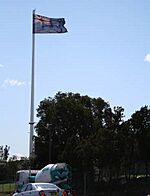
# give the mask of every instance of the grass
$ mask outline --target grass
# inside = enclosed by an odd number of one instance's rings
[[[13,193],[15,189],[15,184],[13,183],[3,183],[5,184],[0,184],[0,196],[8,196],[13,195],[9,193]]]

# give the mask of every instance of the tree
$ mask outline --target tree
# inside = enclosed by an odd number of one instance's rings
[[[82,96],[78,93],[74,94],[70,92],[71,93],[64,93],[58,92],[54,98],[50,98],[41,101],[37,111],[38,112],[37,117],[39,118],[39,122],[37,123],[36,130],[37,136],[35,142],[35,146],[36,162],[40,167],[41,160],[45,163],[49,163],[48,156],[49,150],[51,150],[51,163],[57,162],[64,161],[68,160],[71,164],[76,165],[76,167],[80,167],[80,163],[82,155],[83,150],[85,146],[82,144],[88,144],[90,145],[88,141],[91,136],[100,128],[104,127],[104,117],[105,111],[110,107],[108,103],[106,103],[103,99],[99,98],[91,98],[87,96]],[[52,149],[49,149],[50,134],[51,136],[51,144]],[[48,130],[48,125],[51,125]]]
[[[138,146],[138,151],[139,157],[142,162],[144,162],[145,166],[145,173],[147,178],[149,173],[148,168],[149,170],[148,165],[150,161],[149,153],[150,151],[150,117],[150,108],[149,110],[148,106],[143,106],[145,107],[141,107],[140,111],[136,111],[131,117],[132,127],[134,131],[136,134],[136,138]]]
[[[4,160],[6,160],[7,161],[9,153],[8,153],[10,148],[11,147],[6,145],[4,149]]]
[[[130,119],[126,121],[121,125],[120,133],[119,131],[120,138],[122,145],[122,156],[120,160],[121,160],[121,170],[122,174],[124,174],[126,178],[126,180],[130,180],[131,173],[132,174],[136,174],[136,172],[135,170],[138,159],[137,147],[136,132],[134,131],[131,119]]]
[[[119,174],[121,164],[122,154],[122,139],[120,133],[120,129],[123,122],[123,120],[124,114],[123,116],[124,109],[121,107],[114,107],[114,111],[112,111],[112,109],[108,107],[105,111],[105,114],[103,120],[103,127],[97,130],[95,134],[93,139],[95,144],[95,151],[94,149],[95,157],[95,163],[97,167],[99,170],[99,179],[105,177],[111,182],[112,176],[118,176]]]

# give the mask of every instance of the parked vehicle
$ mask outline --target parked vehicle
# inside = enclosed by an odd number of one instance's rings
[[[40,170],[21,170],[17,171],[16,176],[16,191],[19,192],[22,188],[24,184],[31,183],[51,183],[55,184],[59,187],[64,190],[66,190],[67,193],[71,195],[71,179],[72,177],[71,172],[71,168],[68,164],[64,163],[58,163],[54,164],[49,164]]]
[[[24,184],[31,183],[35,182],[35,175],[37,174],[38,170],[19,170],[18,172],[17,170],[16,177],[16,183],[15,181],[16,187],[16,191],[19,192],[20,192],[20,191],[22,188]]]
[[[49,164],[45,166],[45,167],[38,171],[35,177],[35,182],[46,182],[53,183],[57,185],[61,188],[67,190],[69,190],[71,187],[71,180],[72,176],[71,172],[71,168],[68,164],[64,163],[58,163],[54,164]]]
[[[25,184],[22,188],[20,192],[18,194],[17,192],[12,195],[14,196],[32,196],[30,195],[35,196],[66,196],[66,192],[60,188],[56,185],[52,183],[27,183],[29,184]]]

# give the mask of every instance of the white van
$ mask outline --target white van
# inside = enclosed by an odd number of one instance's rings
[[[20,192],[21,189],[23,185],[28,183],[31,182],[35,182],[35,176],[39,170],[19,170],[18,172],[17,170],[16,177],[16,191],[19,192]]]

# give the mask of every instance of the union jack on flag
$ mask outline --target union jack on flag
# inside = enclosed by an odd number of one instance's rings
[[[64,27],[65,21],[65,19],[63,18],[50,18],[43,16],[35,14],[33,16],[33,33],[66,33],[67,31],[68,30]]]

